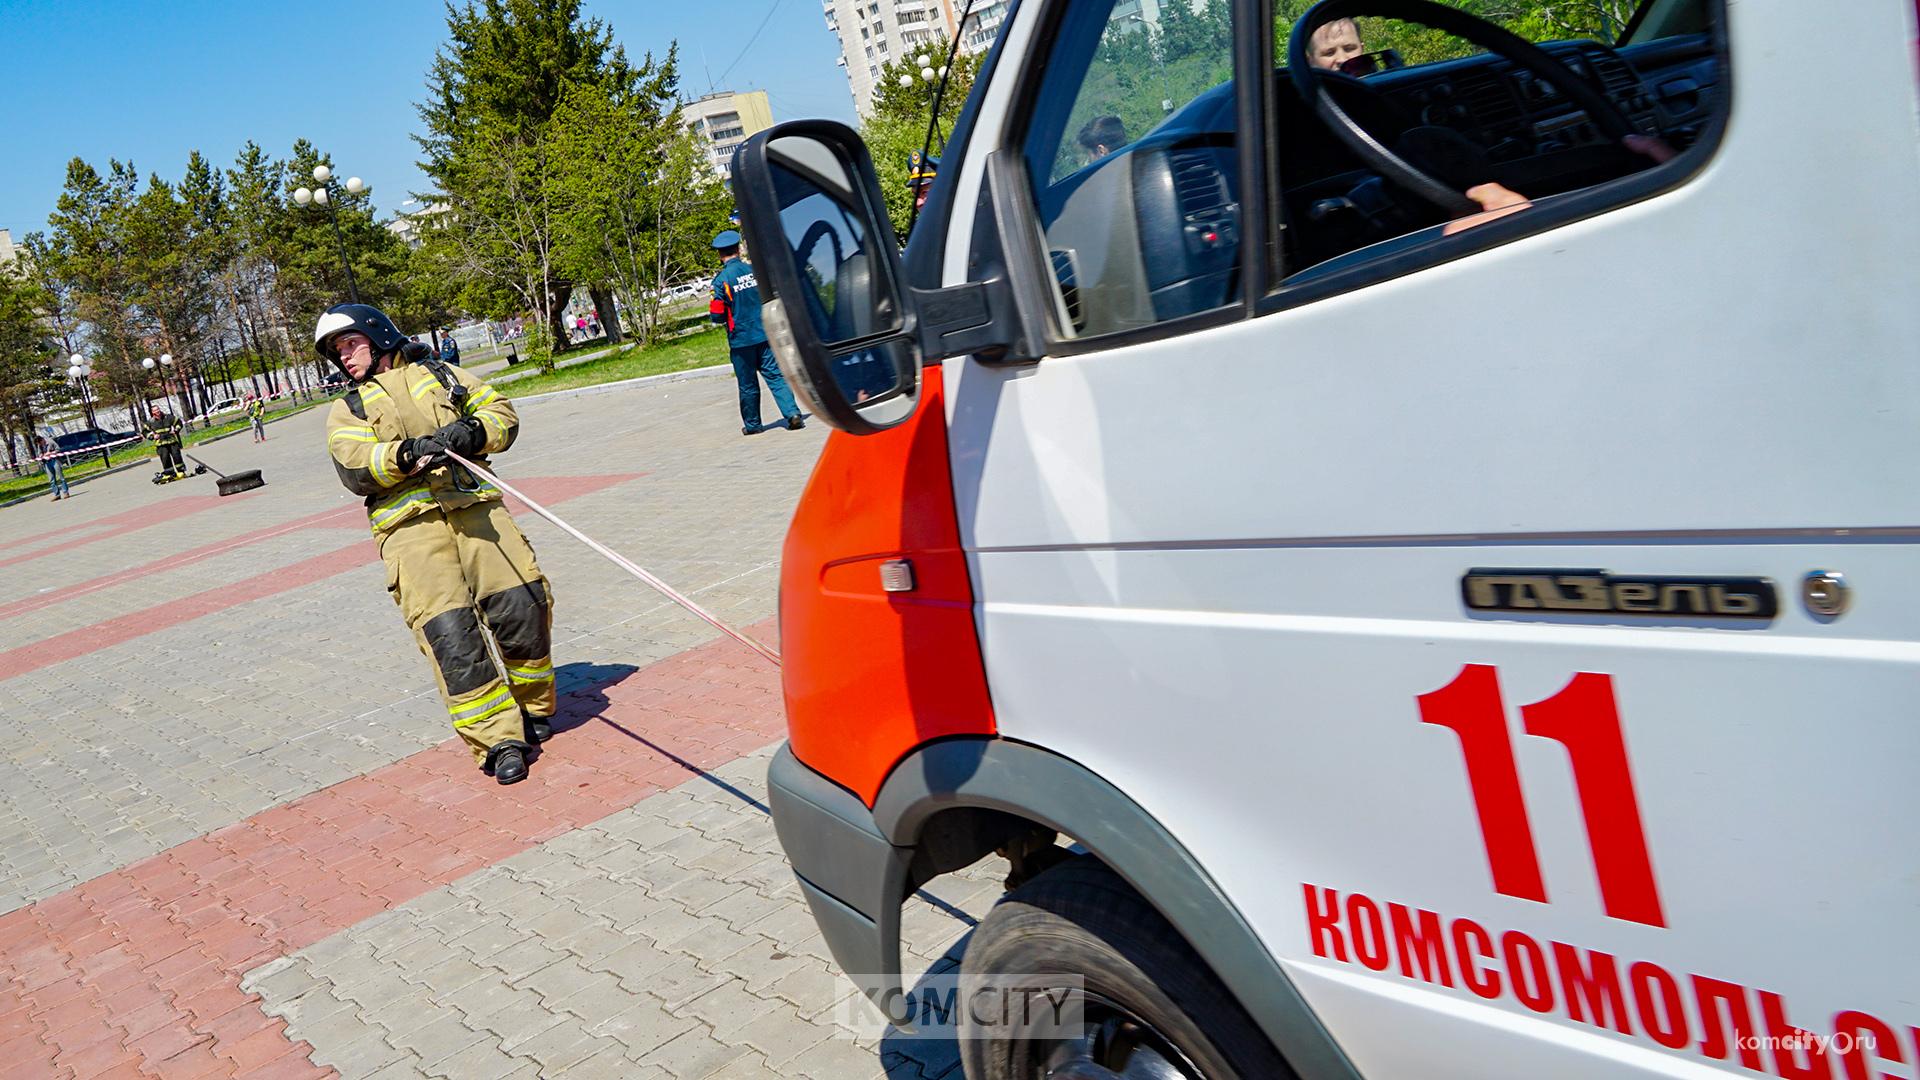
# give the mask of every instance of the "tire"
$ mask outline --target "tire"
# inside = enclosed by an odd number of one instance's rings
[[[1053,868],[1003,897],[975,931],[960,967],[962,1002],[990,992],[988,979],[1025,974],[1019,985],[1030,987],[1068,986],[1052,977],[1074,976],[1084,980],[1085,1022],[1080,1040],[1024,1032],[1016,1017],[977,1016],[974,1009],[960,1009],[959,1048],[967,1080],[1041,1080],[1046,1077],[1183,1077],[1192,1080],[1288,1080],[1295,1075],[1229,992],[1175,930],[1120,877],[1090,856],[1079,856]]]

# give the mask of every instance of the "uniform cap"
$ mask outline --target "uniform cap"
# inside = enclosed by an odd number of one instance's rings
[[[730,229],[721,232],[713,238],[712,246],[716,251],[739,246],[741,242],[741,237],[738,231]]]

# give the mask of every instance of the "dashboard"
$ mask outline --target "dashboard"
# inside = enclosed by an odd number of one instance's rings
[[[1484,147],[1491,161],[1500,162],[1605,142],[1605,135],[1551,83],[1496,57],[1486,56],[1384,72],[1365,81],[1417,123],[1454,129]],[[1679,54],[1673,67],[1659,54],[1640,58],[1652,70],[1649,76],[1619,51],[1594,41],[1545,43],[1542,48],[1617,104],[1643,134],[1664,137],[1679,150],[1691,144],[1712,112],[1708,92],[1715,82],[1713,61],[1686,47],[1690,43],[1705,51],[1705,38],[1692,42],[1661,42],[1663,54]]]

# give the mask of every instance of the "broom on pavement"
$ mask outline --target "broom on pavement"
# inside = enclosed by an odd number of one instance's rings
[[[224,474],[183,451],[183,456],[201,469],[213,472],[217,478],[218,495],[222,497],[262,487],[266,484],[259,470],[251,470],[230,474]]]

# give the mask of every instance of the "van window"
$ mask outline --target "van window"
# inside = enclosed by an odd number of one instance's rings
[[[1110,0],[1066,5],[1038,91],[1034,94],[1021,147],[1055,285],[1057,337],[1076,338],[1123,332],[1232,304],[1239,300],[1239,181],[1232,70],[1233,22],[1229,0],[1204,0],[1199,4]]]
[[[1718,44],[1710,33],[1722,0],[1617,0],[1602,4],[1519,4],[1481,17],[1545,51],[1559,79],[1575,79],[1614,106],[1611,117],[1592,115],[1551,78],[1441,28],[1370,16],[1337,20],[1306,33],[1310,93],[1290,65],[1290,40],[1310,4],[1304,0],[1273,0],[1275,64],[1271,144],[1275,147],[1277,248],[1283,252],[1279,289],[1366,267],[1402,272],[1467,250],[1449,239],[1505,218],[1548,226],[1572,219],[1552,209],[1575,194],[1611,190],[1624,202],[1645,192],[1610,183],[1647,173],[1679,183],[1688,168],[1674,159],[1716,130],[1727,100]],[[1431,181],[1424,195],[1418,182],[1382,160],[1381,148]],[[1323,91],[1352,122],[1338,125],[1318,98]],[[1464,0],[1442,0],[1450,7],[1474,13],[1487,7]]]

